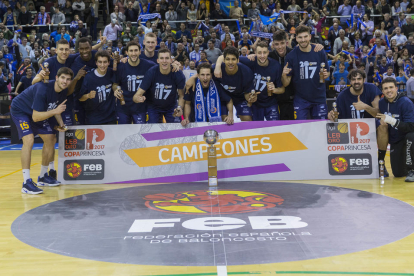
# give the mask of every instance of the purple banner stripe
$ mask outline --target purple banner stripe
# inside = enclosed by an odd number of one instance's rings
[[[203,135],[205,131],[209,129],[213,129],[220,133],[227,132],[252,129],[280,126],[298,124],[315,122],[319,122],[322,120],[294,120],[290,121],[260,121],[242,122],[231,125],[224,124],[222,125],[216,125],[201,127],[190,128],[186,129],[182,129],[167,131],[148,133],[141,134],[148,141],[167,139],[190,136]]]
[[[279,164],[276,164],[260,166],[240,168],[225,170],[218,171],[218,179],[231,178],[233,177],[248,176],[263,174],[283,172],[290,171],[290,169],[283,163]],[[200,172],[202,173],[197,173],[181,175],[161,177],[145,179],[118,182],[108,183],[111,184],[115,184],[138,183],[161,183],[184,182],[191,182],[207,180],[208,178],[208,172]]]

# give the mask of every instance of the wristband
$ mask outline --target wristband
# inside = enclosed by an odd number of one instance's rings
[[[183,108],[179,105],[175,108],[179,109],[178,108],[182,109]]]
[[[392,126],[394,126],[396,123],[397,121],[398,120],[388,115],[384,115],[386,116],[384,120],[384,121]]]

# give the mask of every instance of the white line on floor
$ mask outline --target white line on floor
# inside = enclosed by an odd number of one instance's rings
[[[227,276],[227,266],[217,266],[217,275],[220,276]]]

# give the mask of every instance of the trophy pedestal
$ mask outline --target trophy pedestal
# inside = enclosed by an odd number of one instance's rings
[[[214,146],[210,146],[208,149],[208,182],[210,187],[216,187],[217,185],[217,164],[216,149]]]

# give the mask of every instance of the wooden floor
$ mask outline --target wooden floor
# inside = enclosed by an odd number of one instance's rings
[[[58,187],[46,187],[43,195],[34,196],[21,194],[22,175],[21,170],[19,151],[0,151],[0,275],[10,276],[15,275],[149,275],[217,275],[217,267],[185,267],[175,266],[169,267],[132,265],[101,262],[68,257],[40,250],[25,244],[16,239],[11,232],[11,224],[21,214],[31,209],[54,201],[87,193],[133,186],[134,185],[65,185]],[[228,275],[273,275],[277,274],[292,275],[343,275],[347,274],[358,275],[414,275],[414,234],[398,241],[378,248],[365,251],[344,255],[311,260],[261,265],[231,266],[227,268]],[[384,195],[398,199],[414,206],[414,184],[406,183],[403,178],[396,178],[390,177],[382,188],[377,180],[306,181],[306,183],[328,185],[362,190]],[[35,180],[40,170],[40,150],[33,152],[31,176]]]

